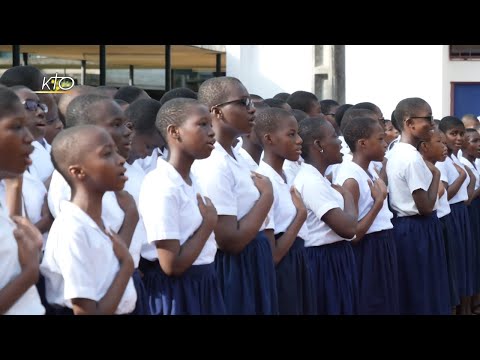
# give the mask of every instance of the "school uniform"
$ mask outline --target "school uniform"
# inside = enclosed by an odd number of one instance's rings
[[[331,183],[315,168],[311,165],[303,163],[294,181],[294,185],[301,195],[307,210],[307,225],[309,233],[305,241],[307,256],[311,266],[317,297],[317,314],[330,314],[334,315],[347,314],[356,314],[358,303],[358,281],[356,265],[350,239],[345,239],[333,231],[321,218],[331,210],[337,208],[344,209],[344,200],[342,195],[331,187]]]
[[[139,209],[145,225],[148,242],[176,239],[182,246],[194,234],[201,225],[203,221],[198,205],[196,194],[202,192],[197,184],[194,176],[190,174],[191,185],[187,184],[173,166],[167,162],[159,162],[156,169],[149,173],[145,178],[141,188]],[[153,314],[172,315],[202,315],[225,314],[225,307],[220,289],[220,284],[215,272],[214,261],[217,249],[213,230],[200,253],[189,269],[179,276],[169,276],[164,273],[158,261],[154,262],[157,271],[146,271],[145,276],[145,282],[148,288],[150,306]]]
[[[238,153],[245,161],[245,163],[247,163],[250,170],[256,172],[259,166],[252,157],[244,148],[240,147],[237,151],[238,151]]]
[[[17,241],[12,233],[16,227],[15,223],[11,220],[5,208],[0,205],[0,260],[1,266],[0,289],[2,289],[22,272],[18,256],[18,248]],[[45,309],[41,302],[39,294],[34,284],[3,314],[8,315],[45,315]]]
[[[455,233],[455,226],[448,201],[448,194],[446,189],[444,194],[438,198],[436,203],[437,215],[442,225],[442,229],[445,247],[449,287],[451,307],[454,307],[460,303],[460,298],[458,294],[456,255],[456,248],[457,236]]]
[[[260,228],[258,233],[239,254],[230,254],[218,249],[215,263],[226,305],[227,314],[278,314],[278,304],[276,284],[276,274],[270,244],[263,231],[267,222],[267,218]],[[201,187],[212,201],[219,215],[236,216],[237,220],[242,219],[252,208],[259,198],[260,194],[251,177],[248,165],[243,159],[239,153],[232,148],[234,157],[230,156],[217,141],[209,158],[197,160],[193,163],[192,171]]]
[[[288,179],[292,179],[292,182],[300,170],[301,166],[301,165],[304,161],[304,159],[300,156],[299,155],[299,159],[296,161],[285,160],[282,169]]]
[[[152,154],[144,158],[135,160],[134,163],[138,165],[144,170],[145,174],[146,174],[155,169],[157,164],[158,159],[168,160],[168,149],[164,148],[163,152],[162,149],[161,151],[158,147],[153,150]]]
[[[71,201],[71,188],[61,174],[56,169],[52,175],[47,197],[49,208],[53,217],[56,218],[60,211],[64,200]],[[102,199],[102,220],[110,225],[112,230],[117,233],[119,232],[123,223],[125,215],[124,211],[120,207],[113,191],[106,191]]]
[[[452,225],[454,229],[455,239],[454,243],[455,249],[457,283],[458,295],[462,297],[470,296],[474,294],[473,284],[474,282],[474,245],[471,230],[470,220],[467,207],[464,201],[468,200],[468,193],[467,188],[470,181],[468,174],[457,193],[448,201],[451,209]],[[450,186],[459,176],[458,172],[454,166],[454,162],[463,168],[465,167],[453,154],[449,157],[447,157],[445,161],[436,163],[436,167],[440,169],[441,173],[441,180],[445,182]]]
[[[358,243],[352,244],[359,278],[359,314],[370,315],[399,314],[398,293],[398,271],[397,254],[393,234],[392,213],[388,207],[388,200],[385,199],[382,207],[364,236]],[[358,210],[358,221],[360,222],[368,213],[373,208],[374,202],[368,183],[377,180],[379,175],[374,171],[365,171],[354,161],[342,163],[338,170],[335,183],[342,186],[347,179],[353,179],[357,182],[359,189]]]
[[[400,314],[450,314],[450,299],[445,249],[441,225],[435,210],[429,215],[420,215],[412,195],[415,190],[420,189],[428,192],[433,176],[420,154],[414,146],[399,141],[390,152],[387,167],[389,199],[390,206],[396,216],[392,220],[397,253],[399,278]]]
[[[137,294],[137,302],[133,314],[138,315],[149,315],[148,298],[146,290],[139,271],[140,254],[142,246],[146,242],[146,231],[142,219],[139,219],[131,240],[129,251],[133,258],[135,270],[133,274],[133,280]],[[145,173],[139,165],[135,163],[131,164],[125,163],[124,165],[126,169],[125,175],[129,178],[125,184],[124,190],[131,194],[135,201],[137,208],[139,204],[139,197],[141,185],[145,176]]]
[[[69,201],[62,201],[61,210],[51,228],[40,269],[45,278],[47,301],[58,309],[67,308],[73,309],[71,298],[86,298],[97,302],[101,300],[110,287],[120,268],[120,264],[113,250],[112,241],[98,226],[91,217],[76,205]],[[132,278],[130,279],[114,314],[129,314],[134,310],[137,297]],[[107,229],[111,224],[103,223]]]
[[[472,238],[473,257],[474,275],[474,293],[476,294],[480,292],[480,197],[478,197],[473,199],[471,203],[467,207],[469,214],[471,228]],[[480,174],[477,167],[464,157],[459,158],[462,163],[471,170],[475,177],[475,191],[480,187]]]
[[[37,141],[33,141],[32,144],[34,150],[30,156],[33,164],[29,166],[29,170],[32,174],[37,176],[43,183],[51,176],[54,169],[49,150],[44,147],[41,143]]]
[[[294,242],[291,247],[282,259],[276,266],[276,280],[280,315],[291,315],[316,314],[316,295],[314,290],[312,270],[308,261],[305,249],[305,240],[308,236],[308,229],[305,222],[300,229]],[[276,239],[280,238],[290,226],[296,216],[297,212],[292,200],[290,190],[294,179],[286,177],[286,182],[267,162],[261,161],[257,171],[258,173],[268,177],[271,181],[273,189],[274,199],[270,215],[272,218],[267,228],[272,228]]]
[[[25,216],[34,224],[41,220],[42,216],[41,212],[47,193],[47,189],[42,181],[36,176],[28,171],[25,171],[23,175],[22,194],[22,205],[23,215]],[[48,231],[42,234],[43,240],[43,245],[42,250],[44,249],[48,235]]]

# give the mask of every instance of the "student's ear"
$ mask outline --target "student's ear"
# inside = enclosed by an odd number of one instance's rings
[[[321,143],[320,140],[317,139],[316,141],[315,139],[313,143],[314,145],[320,153],[324,153],[322,152],[324,151],[322,145],[321,147]]]
[[[68,171],[73,177],[79,179],[79,180],[83,180],[84,179],[86,174],[85,173],[80,165],[71,165],[70,167],[69,165]]]
[[[270,146],[273,142],[270,134],[267,133],[263,135],[264,143],[266,144],[270,144]]]
[[[359,139],[357,142],[357,148],[361,147],[365,147],[365,146],[367,139]]]
[[[171,124],[167,126],[167,133],[169,137],[171,137],[176,140],[180,140],[179,128],[175,125]]]
[[[409,126],[413,125],[413,119],[410,118],[404,121],[404,128],[407,127],[411,127]]]
[[[211,115],[216,118],[222,118],[223,116],[222,110],[218,107],[212,107],[210,111]]]

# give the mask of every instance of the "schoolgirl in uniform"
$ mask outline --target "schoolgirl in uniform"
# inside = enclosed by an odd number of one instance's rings
[[[350,240],[355,236],[358,216],[352,196],[347,190],[340,186],[331,184],[325,177],[325,172],[328,166],[342,162],[341,143],[332,125],[324,119],[316,117],[303,119],[299,125],[299,134],[303,140],[302,147],[302,155],[305,160],[294,180],[294,186],[298,190],[307,209],[307,225],[309,234],[305,241],[307,256],[312,268],[317,300],[317,314],[357,314],[358,282],[355,260]]]
[[[383,162],[386,146],[384,129],[375,118],[359,117],[349,122],[342,131],[353,155],[352,161],[342,162],[339,166],[334,182],[345,188],[352,194],[358,213],[358,222],[356,236],[352,241],[359,278],[359,314],[369,315],[392,314],[398,314],[399,310],[398,301],[398,269],[396,248],[393,236],[393,225],[391,221],[393,215],[388,208],[387,187],[376,171],[371,170],[370,164],[374,161]]]
[[[113,139],[105,129],[92,125],[84,125],[71,128],[61,132],[54,140],[52,147],[52,158],[56,170],[60,172],[71,186],[73,195],[71,201],[64,201],[50,231],[41,265],[41,271],[45,278],[47,300],[51,305],[56,307],[59,314],[129,314],[133,312],[137,298],[132,276],[134,269],[134,262],[123,240],[109,228],[102,218],[102,197],[106,191],[117,191],[122,189],[127,179],[124,166],[125,159],[118,154]]]
[[[216,140],[211,156],[205,159],[195,161],[192,170],[206,194],[212,201],[218,213],[218,221],[214,231],[218,249],[216,261],[217,273],[220,279],[226,307],[227,314],[278,314],[278,309],[275,269],[270,244],[263,231],[268,223],[267,215],[273,203],[273,192],[270,180],[264,176],[250,172],[248,166],[239,154],[232,147],[233,139],[240,135],[250,133],[255,123],[255,108],[247,90],[238,79],[231,77],[219,77],[206,80],[199,88],[198,99],[210,109]]]
[[[306,225],[307,211],[300,196],[293,186],[293,178],[288,176],[282,169],[284,160],[297,161],[301,153],[301,146],[302,140],[298,134],[298,123],[291,113],[283,109],[277,108],[269,108],[257,113],[254,130],[255,134],[262,142],[265,154],[258,168],[258,173],[270,178],[273,188],[274,200],[270,214],[273,218],[265,232],[271,243],[273,256],[276,266],[279,315],[316,314],[316,297],[314,290],[311,271],[305,249],[305,240],[308,236],[308,229]]]
[[[210,199],[202,196],[202,192],[190,170],[194,160],[208,157],[213,150],[215,141],[209,112],[206,106],[193,99],[176,98],[168,101],[162,106],[157,116],[156,126],[169,145],[170,157],[168,162],[162,161],[157,163],[157,168],[146,176],[141,188],[139,209],[146,227],[148,243],[156,244],[158,259],[147,268],[144,277],[152,313],[166,315],[190,315],[225,314],[225,307],[214,265],[215,254],[217,250],[213,231],[217,221],[217,213]]]
[[[417,149],[419,142],[430,140],[433,121],[431,108],[425,100],[418,98],[408,98],[399,102],[395,110],[395,118],[401,130],[401,140],[391,149],[386,167],[388,181],[389,203],[395,216],[392,221],[397,252],[399,279],[400,314],[450,314],[450,303],[446,258],[441,225],[435,210],[441,173],[433,164],[424,161]]]
[[[442,175],[441,179],[447,191],[456,238],[455,237],[456,253],[457,279],[458,293],[460,297],[460,306],[457,312],[459,314],[471,314],[470,298],[474,293],[473,285],[474,281],[474,258],[473,254],[474,250],[469,216],[466,203],[469,198],[469,192],[473,192],[474,182],[469,190],[469,186],[471,179],[464,166],[457,157],[459,151],[463,144],[465,128],[460,119],[450,116],[446,116],[440,121],[439,128],[445,135],[449,155],[444,162],[439,162],[435,165],[440,169]]]
[[[21,315],[43,315],[45,311],[35,285],[39,276],[39,259],[42,242],[41,234],[26,218],[17,216],[10,217],[6,208],[0,204],[0,260],[1,264],[0,289],[0,314]],[[18,176],[23,173],[32,162],[29,156],[33,151],[32,141],[33,137],[27,129],[27,123],[23,106],[20,100],[12,90],[0,86],[0,155],[0,180]]]

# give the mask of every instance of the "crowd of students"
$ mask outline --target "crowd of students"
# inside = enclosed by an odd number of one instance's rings
[[[435,121],[430,105],[420,97],[400,100],[389,121],[374,103],[340,104],[330,99],[320,100],[311,92],[280,93],[270,100],[250,93],[237,77],[216,77],[204,81],[197,92],[184,88],[170,90],[158,102],[138,87],[76,86],[64,95],[38,94],[45,74],[33,66],[9,68],[0,78],[0,262],[0,314],[22,314],[251,315],[442,315],[475,313],[480,303],[480,139],[478,118],[469,114],[461,120],[450,115]]]

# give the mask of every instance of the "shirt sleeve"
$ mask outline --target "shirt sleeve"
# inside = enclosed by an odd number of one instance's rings
[[[340,204],[338,203],[337,199],[333,193],[334,189],[329,186],[321,179],[310,175],[308,179],[305,180],[300,188],[298,186],[297,189],[301,194],[306,207],[310,210],[320,219],[330,210],[336,208],[340,208]]]
[[[437,162],[436,161],[435,166],[440,172],[440,179],[442,182],[446,182],[448,185],[448,170],[446,165],[446,161],[442,161],[444,162]]]
[[[416,190],[421,189],[428,192],[433,176],[424,161],[421,157],[417,157],[407,165],[405,173],[405,179],[407,183],[408,188],[411,194]]]

